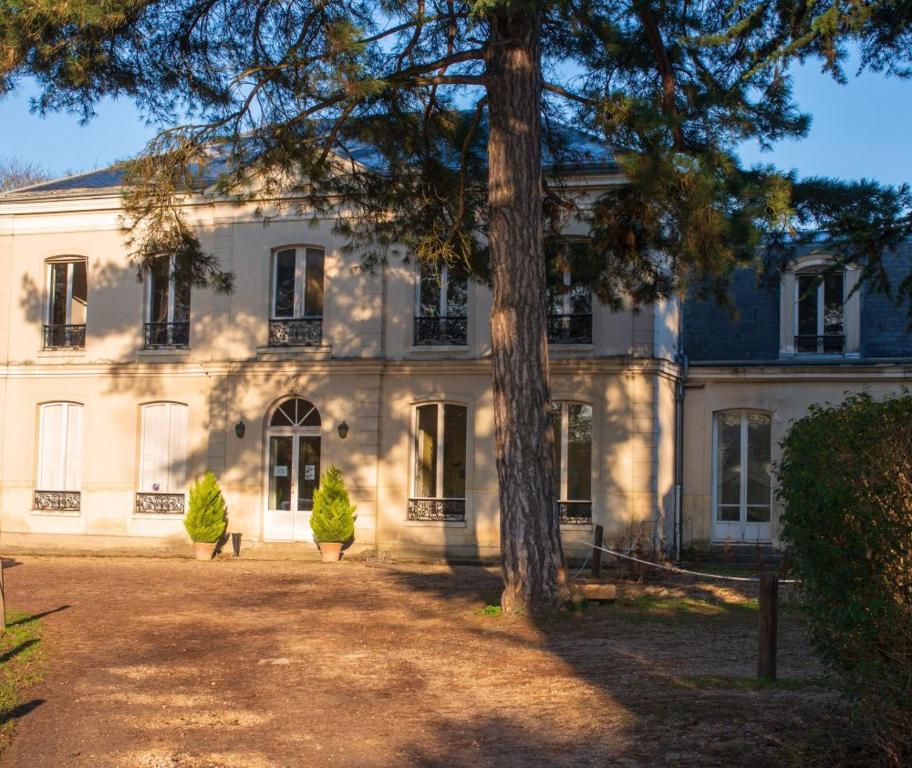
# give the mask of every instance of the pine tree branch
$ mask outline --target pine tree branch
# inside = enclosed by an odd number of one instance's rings
[[[594,100],[569,91],[558,85],[548,82],[543,82],[543,89],[561,96],[569,100],[577,102],[589,106],[596,106],[598,102]]]
[[[676,99],[676,82],[675,73],[654,14],[648,0],[636,4],[636,13],[642,24],[654,54],[658,70],[662,80],[662,111],[666,118],[670,121],[675,149],[684,150],[683,136],[678,118]]]

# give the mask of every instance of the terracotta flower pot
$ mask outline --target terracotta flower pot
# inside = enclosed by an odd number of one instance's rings
[[[214,543],[208,542],[194,542],[194,551],[196,560],[205,561],[211,561],[214,550]]]
[[[321,561],[324,563],[334,563],[340,561],[342,545],[340,542],[321,542],[319,545],[321,556]]]

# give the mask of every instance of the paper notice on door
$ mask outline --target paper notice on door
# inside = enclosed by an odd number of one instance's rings
[[[315,465],[305,465],[304,474],[304,480],[315,480]]]
[[[274,475],[277,477],[288,477],[288,466],[282,465],[276,465],[274,469]]]

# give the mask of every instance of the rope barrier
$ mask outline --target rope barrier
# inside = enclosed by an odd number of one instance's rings
[[[572,541],[584,544],[614,556],[666,571],[705,578],[743,582],[759,583],[759,577],[740,577],[694,571],[660,563],[656,563],[621,553],[601,546],[597,546],[592,543],[582,539],[567,537]],[[795,584],[795,579],[779,580],[779,584]]]

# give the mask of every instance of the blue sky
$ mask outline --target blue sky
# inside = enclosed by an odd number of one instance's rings
[[[800,142],[781,142],[772,153],[760,153],[756,147],[745,146],[742,155],[746,163],[771,162],[784,169],[797,169],[801,175],[826,175],[849,179],[865,177],[892,184],[912,181],[912,81],[905,82],[867,73],[842,86],[820,72],[817,63],[811,63],[795,71],[795,92],[799,105],[814,117],[809,138]],[[0,158],[15,157],[40,164],[53,175],[101,167],[139,151],[154,132],[143,124],[130,102],[105,101],[97,108],[98,116],[84,127],[74,115],[58,114],[42,118],[29,112],[29,94],[24,91],[0,101]]]

